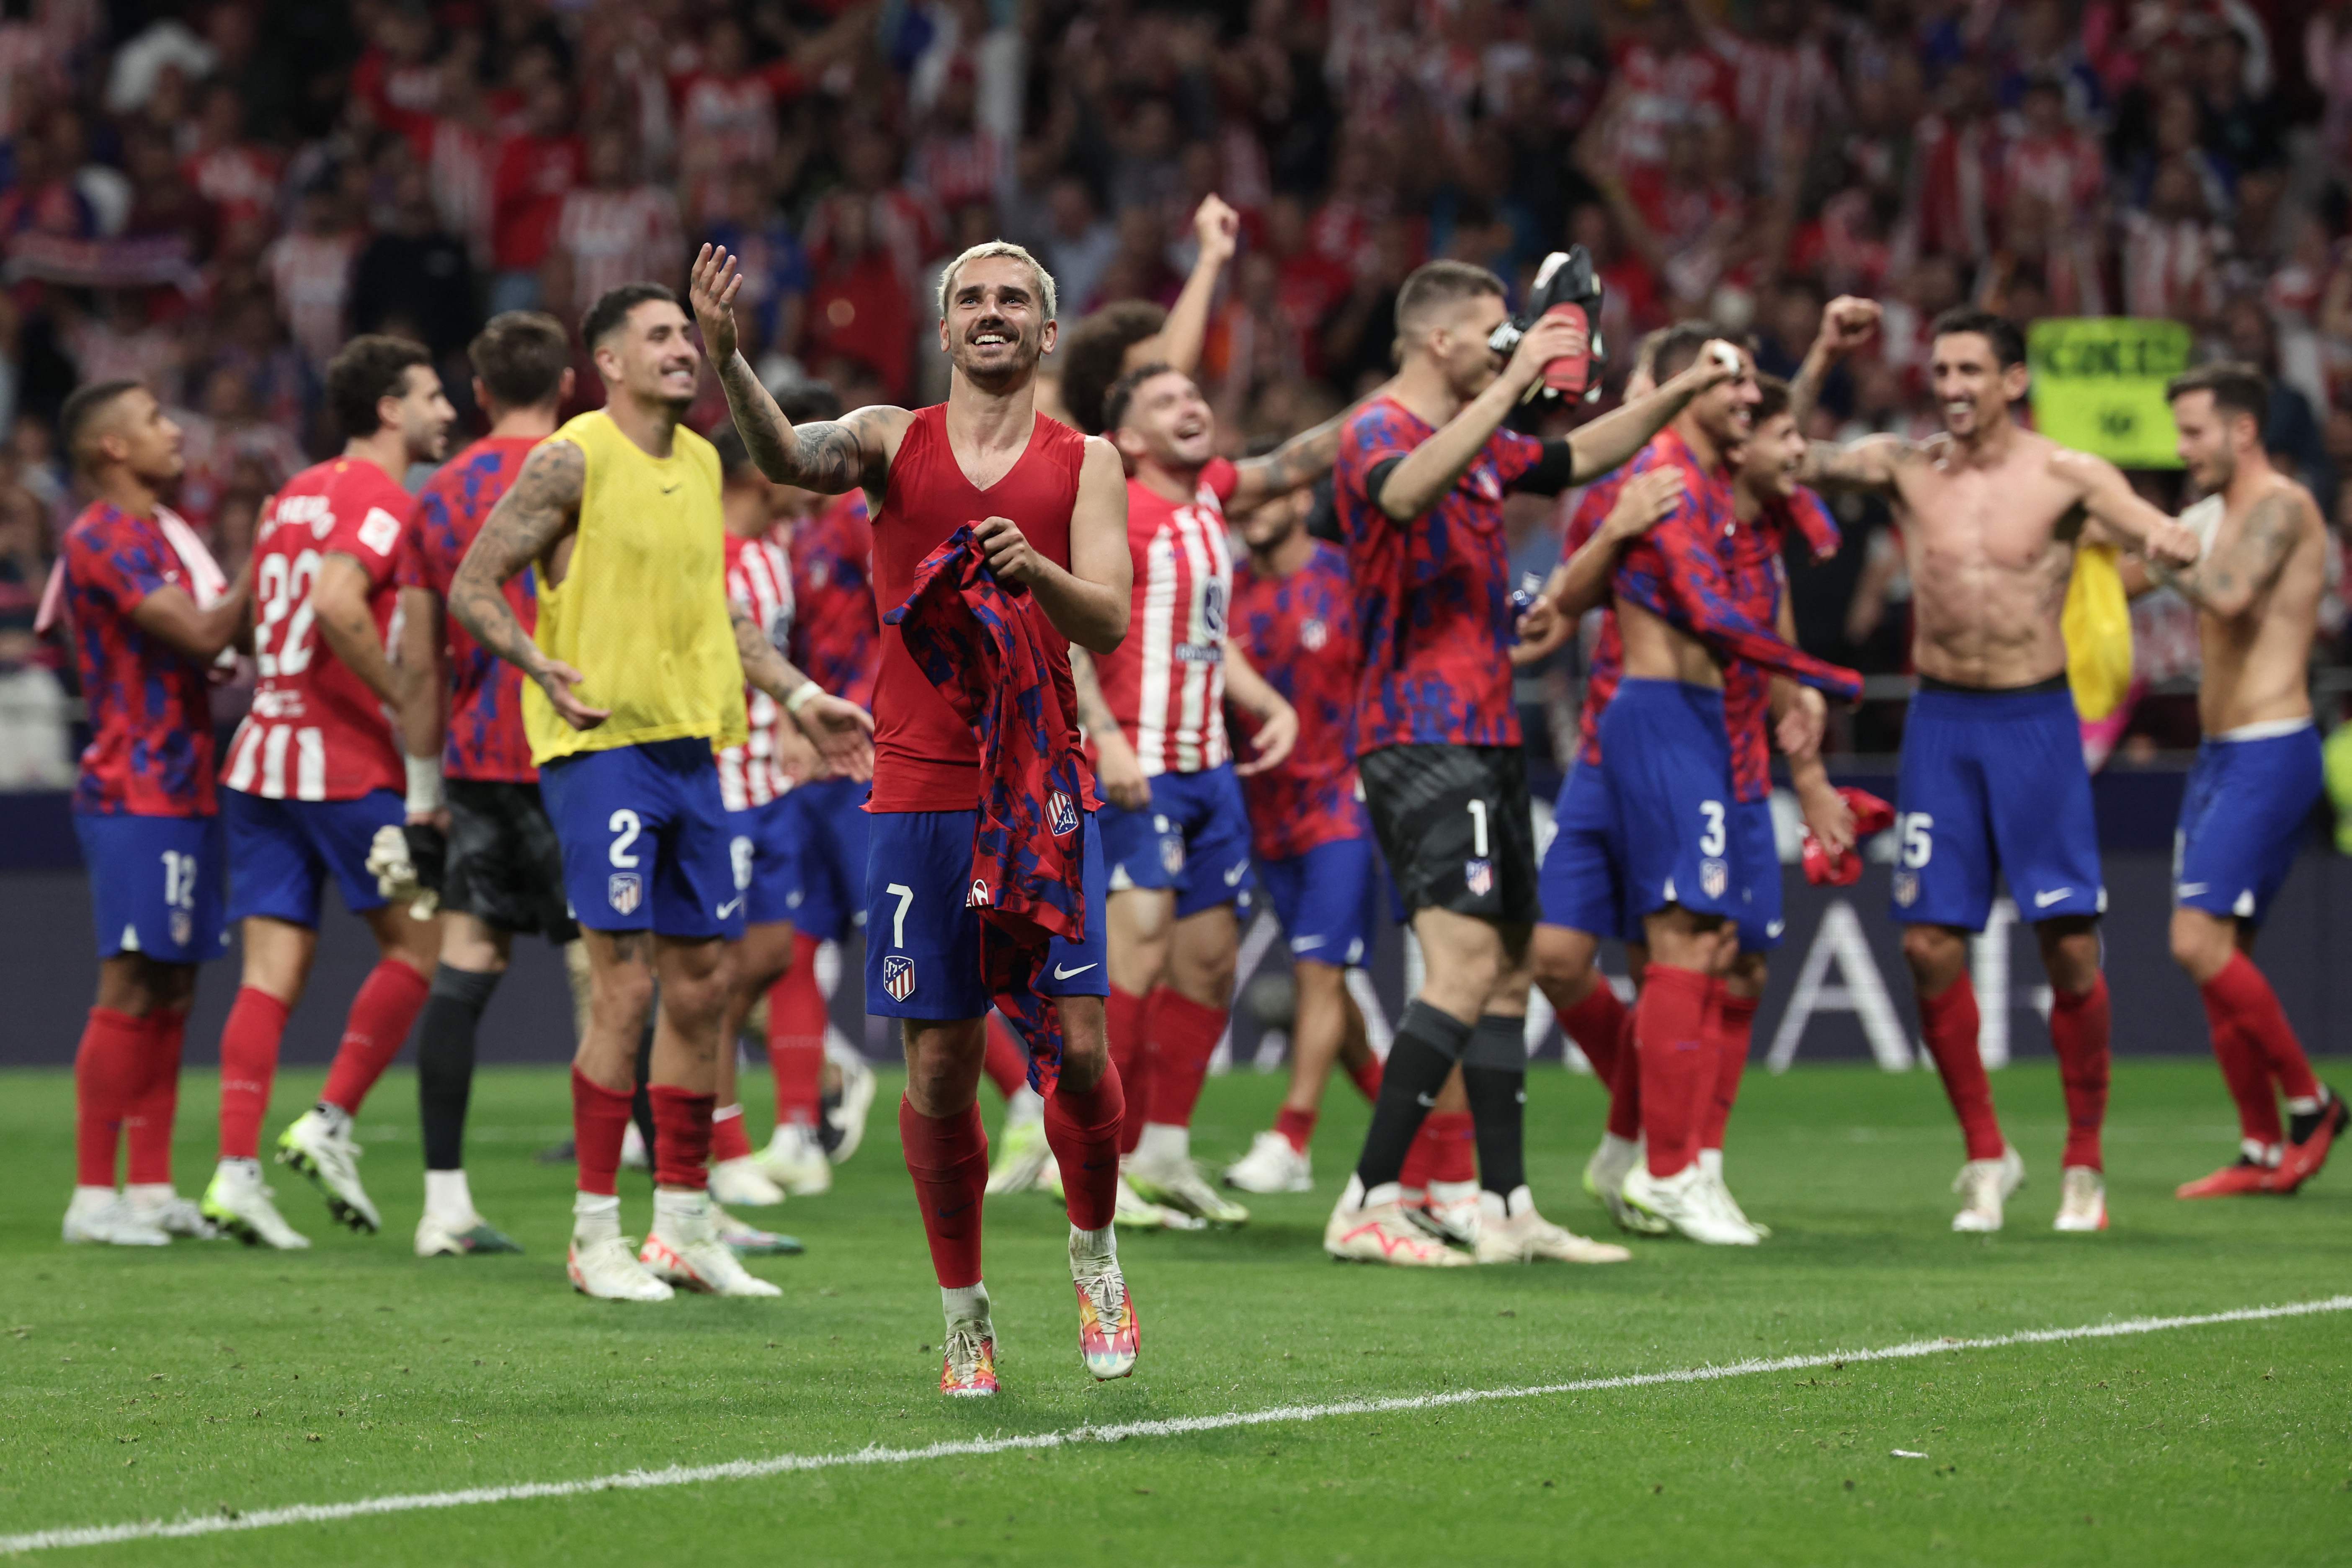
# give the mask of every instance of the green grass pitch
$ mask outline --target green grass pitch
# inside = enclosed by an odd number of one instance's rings
[[[1997,1075],[1996,1092],[2032,1173],[1997,1238],[1948,1233],[1958,1142],[1932,1076],[1826,1068],[1751,1078],[1731,1135],[1733,1184],[1778,1237],[1753,1253],[1643,1241],[1627,1266],[1411,1272],[1333,1265],[1318,1253],[1319,1226],[1363,1121],[1344,1083],[1331,1093],[1313,1195],[1262,1201],[1245,1231],[1129,1237],[1121,1247],[1144,1326],[1139,1375],[1097,1388],[1079,1368],[1059,1209],[1034,1195],[991,1203],[988,1261],[1004,1395],[950,1406],[936,1394],[940,1314],[885,1087],[865,1147],[830,1194],[763,1213],[809,1243],[805,1258],[756,1261],[784,1299],[623,1306],[576,1298],[562,1277],[570,1171],[530,1162],[569,1117],[560,1070],[486,1070],[474,1098],[473,1187],[486,1214],[530,1249],[524,1258],[418,1261],[407,1244],[421,1200],[412,1077],[389,1078],[362,1116],[366,1176],[387,1217],[380,1238],[333,1232],[306,1184],[278,1170],[280,1205],[317,1246],[291,1256],[184,1241],[166,1252],[66,1247],[57,1240],[71,1162],[69,1077],[18,1071],[0,1084],[0,1535],[699,1464],[1580,1378],[2313,1300],[2352,1292],[2352,1154],[2296,1199],[2183,1205],[2170,1189],[2231,1153],[2229,1106],[2209,1063],[2126,1063],[2118,1069],[2107,1151],[2114,1229],[2097,1237],[2052,1235],[2062,1116],[2054,1073],[2023,1067]],[[1723,1379],[576,1497],[45,1552],[37,1560],[89,1563],[2194,1563],[2352,1561],[2352,1312]],[[1593,1083],[1546,1069],[1530,1081],[1531,1175],[1548,1213],[1589,1232],[1606,1224],[1577,1183],[1600,1113]],[[1279,1080],[1244,1073],[1211,1081],[1194,1136],[1204,1158],[1231,1158],[1271,1116]],[[209,1163],[214,1082],[193,1075],[182,1099],[181,1188],[194,1193]],[[280,1081],[268,1134],[316,1090],[315,1074]],[[641,1232],[650,1206],[644,1177],[624,1175],[626,1226]]]

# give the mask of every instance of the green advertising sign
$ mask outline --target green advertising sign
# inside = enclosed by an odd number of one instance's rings
[[[2032,407],[2036,429],[2063,445],[2095,454],[2128,468],[2173,468],[2180,466],[2175,452],[2176,431],[2163,389],[2169,379],[2189,367],[2192,345],[2190,329],[2174,321],[2116,318],[2053,318],[2033,321],[2028,334]]]

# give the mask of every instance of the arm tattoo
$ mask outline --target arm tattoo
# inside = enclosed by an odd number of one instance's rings
[[[740,352],[719,367],[720,379],[738,428],[756,466],[770,479],[827,494],[843,493],[863,483],[867,465],[854,415],[850,419],[793,426]]]
[[[1799,476],[1802,483],[1820,488],[1883,490],[1891,484],[1896,453],[1906,448],[1892,444],[1868,438],[1853,443],[1809,442]]]
[[[1283,495],[1316,480],[1333,467],[1342,432],[1352,408],[1294,437],[1262,458],[1245,460],[1237,466],[1241,482],[1236,487],[1237,494],[1247,485],[1258,498]]]
[[[2149,562],[2149,574],[2207,609],[2224,615],[2241,613],[2274,583],[2294,544],[2301,510],[2292,496],[2275,493],[2263,497],[2249,509],[2243,529],[2230,549],[2187,569],[2173,568]],[[2244,606],[2231,603],[2242,591],[2248,602]]]
[[[448,610],[477,641],[502,658],[530,671],[538,651],[507,602],[502,587],[509,579],[543,555],[572,528],[585,482],[584,450],[569,441],[548,441],[531,451],[513,486],[500,498],[461,563],[448,591]]]
[[[781,703],[789,697],[808,679],[777,650],[753,616],[739,604],[730,600],[730,614],[736,644],[747,682]]]

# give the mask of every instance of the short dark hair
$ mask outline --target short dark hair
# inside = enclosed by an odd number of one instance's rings
[[[94,456],[94,448],[84,450],[85,439],[100,416],[115,401],[133,391],[142,389],[145,384],[136,378],[121,378],[91,384],[77,389],[66,400],[58,414],[56,442],[77,470],[88,470]]]
[[[1144,384],[1160,375],[1172,374],[1186,374],[1166,362],[1155,360],[1120,375],[1103,398],[1103,432],[1112,432],[1120,428],[1135,395]]]
[[[603,293],[584,312],[581,327],[582,341],[592,353],[620,325],[636,306],[648,302],[679,303],[673,289],[658,283],[641,281],[620,285]]]
[[[2224,415],[2243,414],[2253,419],[2258,430],[2267,422],[2271,395],[2270,380],[2254,365],[2242,362],[2218,362],[2193,368],[2172,378],[2165,388],[2168,403],[2191,393],[2203,392],[2210,394],[2217,410]]]
[[[374,436],[383,426],[377,406],[383,397],[400,397],[406,393],[408,371],[415,367],[431,367],[431,355],[424,345],[409,338],[375,332],[352,338],[328,363],[325,379],[326,405],[345,439],[363,439]]]
[[[1122,377],[1125,354],[1136,343],[1158,335],[1166,322],[1167,311],[1150,301],[1129,300],[1105,305],[1078,321],[1057,347],[1056,357],[1062,361],[1062,396],[1073,422],[1081,432],[1094,436],[1109,427],[1105,416],[1105,401],[1112,384]]]
[[[779,407],[789,422],[796,426],[803,423],[833,421],[841,418],[843,410],[839,395],[830,382],[819,379],[795,382],[775,395]]]
[[[503,408],[524,408],[553,402],[559,395],[563,373],[571,363],[571,342],[562,325],[554,316],[536,310],[506,310],[493,317],[469,344],[467,353],[473,373],[479,377],[492,400]]]
[[[1652,376],[1657,383],[1664,383],[1692,366],[1707,342],[1724,335],[1712,322],[1701,320],[1686,320],[1654,332],[1643,342],[1650,357]]]
[[[1760,374],[1755,377],[1760,397],[1750,412],[1753,424],[1759,426],[1764,423],[1790,411],[1792,403],[1790,384],[1780,377]]]
[[[1993,352],[1998,367],[2003,371],[2026,362],[2024,338],[2015,324],[2000,314],[1976,307],[1962,306],[1948,310],[1936,318],[1931,328],[1931,340],[1947,335],[1973,334],[1984,337]]]
[[[1435,307],[1489,295],[1505,298],[1507,292],[1500,277],[1486,268],[1457,260],[1443,259],[1425,263],[1410,274],[1400,287],[1394,311],[1395,327],[1400,337],[1406,331],[1408,323]]]

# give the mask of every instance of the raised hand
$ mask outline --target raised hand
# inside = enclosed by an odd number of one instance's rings
[[[744,281],[736,258],[724,247],[706,243],[699,249],[689,276],[689,302],[701,331],[707,355],[716,365],[732,359],[738,348],[738,335],[732,307]]]

